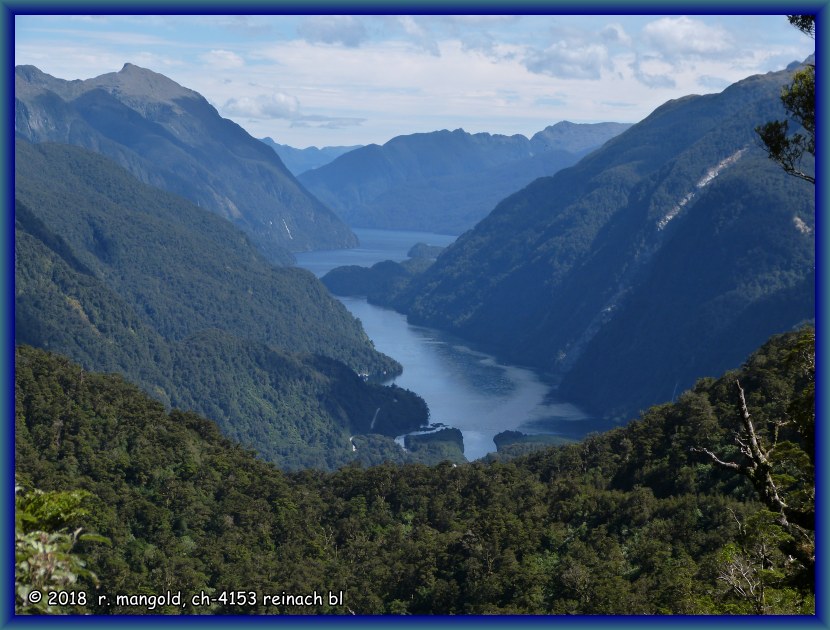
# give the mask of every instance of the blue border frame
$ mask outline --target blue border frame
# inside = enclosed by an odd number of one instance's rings
[[[828,306],[827,284],[828,256],[826,245],[830,236],[830,222],[827,215],[830,199],[828,180],[828,162],[825,151],[830,131],[823,118],[817,118],[818,148],[816,158],[816,309],[816,395],[815,399],[817,423],[816,428],[816,447],[818,454],[830,452],[829,432],[826,422],[830,415],[827,392],[830,387],[830,372],[826,368],[830,347],[824,324],[827,320]],[[816,538],[816,574],[817,616],[827,624],[830,589],[828,582],[828,553],[826,537]],[[816,477],[816,532],[828,532],[827,476],[829,468],[826,459],[819,456],[817,460]],[[817,73],[817,111],[827,111],[828,93],[827,45],[825,40],[817,38],[816,45]],[[816,26],[823,33],[830,24],[830,18],[826,4],[817,15]]]
[[[8,7],[3,4],[0,16],[0,31],[3,43],[0,58],[3,62],[3,97],[0,101],[0,114],[6,123],[3,129],[2,157],[0,161],[0,190],[3,194],[2,232],[0,244],[0,254],[3,260],[0,279],[0,298],[3,304],[2,331],[0,338],[0,374],[2,391],[9,392],[3,399],[0,414],[0,440],[2,471],[0,491],[0,563],[0,624],[5,625],[8,616],[14,609],[14,529],[12,516],[14,512],[14,379],[14,247],[13,136],[14,120],[12,75],[14,55],[13,18]]]
[[[125,14],[129,13],[182,14],[327,14],[398,14],[457,13],[480,14],[650,14],[654,13],[769,14],[816,13],[818,33],[824,33],[830,22],[827,11],[830,0],[794,2],[737,0],[724,4],[714,0],[668,4],[664,1],[624,3],[595,0],[520,0],[514,3],[504,0],[423,0],[392,2],[385,0],[249,0],[235,5],[226,0],[180,0],[168,3],[163,0],[130,1],[118,4],[109,0],[74,2],[51,0],[0,0],[0,36],[4,76],[0,114],[6,123],[3,133],[3,156],[0,181],[4,207],[0,254],[4,259],[0,288],[4,309],[0,372],[6,395],[2,404],[0,450],[4,481],[14,480],[14,308],[13,118],[14,14]],[[73,626],[131,625],[173,627],[183,623],[228,626],[246,623],[301,627],[331,623],[348,625],[425,624],[527,625],[554,624],[559,627],[623,625],[742,626],[793,625],[825,628],[829,626],[830,592],[827,579],[828,553],[825,537],[816,537],[816,615],[812,617],[598,617],[487,617],[431,618],[383,617],[337,618],[211,617],[174,618],[154,616],[14,618],[14,544],[12,518],[14,508],[13,483],[0,483],[0,626],[50,627],[58,623]],[[828,178],[828,170],[823,149],[827,144],[829,130],[818,117],[816,245],[816,340],[817,348],[816,435],[818,452],[828,453],[828,427],[821,421],[829,418],[830,370],[825,369],[830,340],[822,325],[828,315],[827,276],[828,255],[824,248],[830,233]],[[818,456],[816,474],[817,501],[816,532],[827,531],[827,461]],[[817,110],[827,111],[826,46],[820,37],[815,42],[819,71],[817,79]]]

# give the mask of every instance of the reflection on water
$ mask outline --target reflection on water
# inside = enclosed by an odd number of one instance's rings
[[[462,430],[466,459],[476,459],[496,450],[493,437],[504,430],[517,430],[527,433],[548,433],[577,438],[597,428],[579,409],[568,403],[550,402],[550,386],[533,370],[499,363],[492,357],[441,331],[408,324],[404,316],[394,311],[371,305],[361,298],[339,298],[359,320],[378,350],[394,358],[404,366],[403,374],[391,382],[416,392],[428,403],[432,423],[440,423]],[[357,264],[368,266],[385,259],[404,260],[410,247],[418,242],[447,245],[453,237],[407,232],[393,232],[377,230],[355,230],[362,244],[360,249],[298,254],[298,264],[320,275],[341,264]]]

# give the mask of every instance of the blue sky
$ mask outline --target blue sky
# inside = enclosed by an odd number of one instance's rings
[[[255,137],[268,137],[296,147],[383,143],[397,135],[463,127],[466,131],[530,135],[560,120],[637,122],[668,99],[717,91],[749,75],[777,70],[814,52],[814,41],[790,26],[784,16],[631,15],[435,16],[262,15],[250,16],[74,16],[16,15],[15,20],[15,64],[30,64],[63,79],[84,79],[120,70],[125,61],[149,68],[201,93],[222,115],[237,122]]]

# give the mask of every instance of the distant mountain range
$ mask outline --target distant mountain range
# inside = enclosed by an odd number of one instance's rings
[[[376,383],[402,367],[375,349],[359,321],[307,270],[271,264],[290,259],[290,249],[348,243],[350,230],[294,180],[273,150],[222,118],[199,96],[160,76],[128,65],[120,73],[86,81],[61,82],[30,67],[17,68],[14,206],[14,321],[15,614],[638,615],[815,615],[815,327],[776,335],[815,319],[815,187],[785,174],[759,147],[754,126],[785,116],[779,98],[790,71],[751,77],[716,94],[672,100],[597,149],[568,123],[531,138],[550,161],[588,151],[579,162],[515,191],[445,250],[418,243],[403,263],[383,261],[370,268],[342,267],[325,277],[331,290],[356,291],[407,313],[411,322],[445,328],[518,364],[534,366],[557,378],[560,395],[614,424],[655,402],[638,420],[560,447],[512,430],[497,435],[498,453],[466,464],[461,431],[447,427],[424,433],[430,410],[415,392]],[[399,204],[402,219],[442,181],[462,199],[465,168],[496,177],[535,164],[535,155],[519,159],[521,140],[456,131],[409,137],[391,152],[368,146],[367,179],[400,191],[396,168],[411,169],[413,205]],[[360,159],[353,163],[356,192],[362,189]]]
[[[464,221],[438,200],[444,184],[462,198],[482,198],[515,176],[587,153],[579,162],[514,192],[437,258],[330,276],[328,285],[344,292],[357,282],[371,299],[406,312],[412,322],[445,329],[486,346],[505,358],[558,375],[560,395],[601,416],[625,419],[647,406],[669,400],[700,377],[734,367],[769,336],[815,318],[815,190],[783,173],[758,147],[754,126],[786,116],[778,97],[792,70],[747,78],[718,94],[671,100],[635,126],[557,124],[530,138],[443,131],[402,137],[350,151],[295,180],[272,150],[217,114],[202,97],[160,75],[127,64],[121,72],[83,81],[61,81],[28,66],[16,68],[16,340],[64,353],[90,368],[121,371],[165,403],[192,407],[216,420],[229,434],[285,465],[339,466],[350,457],[350,432],[361,432],[367,410],[382,409],[388,400],[406,400],[409,412],[380,418],[389,433],[424,422],[426,412],[416,397],[368,387],[353,373],[399,370],[396,362],[375,352],[360,326],[310,273],[267,263],[291,257],[285,246],[320,247],[350,242],[351,232],[302,186],[325,172],[339,173],[342,200],[376,199],[412,190],[411,203],[400,195],[393,214],[376,206],[382,226],[449,231]],[[265,220],[283,222],[283,230],[259,230]],[[196,197],[196,206],[156,186]],[[396,450],[381,443],[378,458]],[[365,203],[354,216],[367,216]]]
[[[539,177],[550,175],[577,162],[580,158],[630,126],[622,123],[579,124],[560,122],[536,134],[530,139],[520,135],[508,136],[483,133],[471,134],[459,129],[399,136],[381,146],[373,144],[347,152],[329,163],[301,174],[298,179],[314,194],[333,209],[348,224],[355,227],[416,230],[455,234],[463,232],[485,217],[500,200]]]
[[[815,187],[788,176],[760,150],[754,126],[786,116],[778,97],[790,71],[750,77],[717,94],[685,97],[668,103],[570,168],[536,181],[502,201],[489,216],[451,245],[431,267],[381,299],[407,313],[411,322],[441,328],[480,343],[512,361],[540,368],[562,376],[560,395],[598,414],[626,419],[641,408],[670,400],[703,375],[720,373],[739,364],[769,336],[815,318]]]
[[[301,149],[278,143],[269,137],[260,140],[274,150],[291,173],[297,176],[304,172],[327,164],[347,152],[360,148],[363,145],[345,146],[310,147]]]
[[[225,118],[198,93],[183,87],[163,75],[126,63],[121,71],[86,80],[65,81],[46,74],[31,65],[15,68],[15,135],[34,142],[57,142],[77,145],[104,154],[147,183],[180,195],[234,222],[274,262],[286,263],[292,260],[290,252],[355,246],[358,240],[332,212],[303,188],[271,149]]]

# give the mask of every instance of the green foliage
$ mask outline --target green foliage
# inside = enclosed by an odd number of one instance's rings
[[[806,154],[815,157],[815,63],[809,63],[793,74],[791,82],[782,89],[781,100],[788,115],[806,135],[799,131],[789,136],[789,121],[785,120],[771,121],[755,128],[759,136],[768,154],[769,158],[780,164],[787,173],[815,184],[815,175],[809,173],[808,164],[804,164]],[[791,24],[812,38],[815,38],[815,15],[792,15],[787,17]]]
[[[367,383],[343,364],[323,357],[295,356],[215,330],[208,330],[176,345],[172,379],[174,384],[173,405],[177,408],[199,410],[216,422],[225,434],[243,445],[256,450],[260,456],[286,469],[314,468],[333,469],[354,461],[356,453],[350,447],[349,436],[374,433],[393,437],[426,425],[429,413],[424,401],[408,390]],[[393,443],[387,443],[384,450],[389,457],[395,457],[400,449]]]
[[[815,15],[788,15],[788,21],[796,28],[814,39],[815,37]]]
[[[783,550],[793,541],[780,525],[776,514],[762,510],[746,519],[745,524],[737,520],[738,536],[736,542],[726,544],[717,557],[717,579],[721,583],[725,609],[730,611],[757,615],[770,614],[812,614],[815,604],[814,595],[792,588],[792,572],[784,569],[790,562]]]
[[[21,141],[17,144],[15,225],[16,341],[65,353],[88,369],[122,373],[162,403],[196,411],[215,420],[226,434],[284,468],[316,467],[332,469],[356,460],[348,437],[370,431],[370,420],[379,409],[377,433],[398,435],[426,424],[429,415],[424,403],[410,392],[363,383],[355,371],[395,375],[401,370],[397,362],[375,351],[360,325],[313,276],[300,270],[271,267],[232,226],[183,200],[141,184],[103,158],[69,146],[33,146]],[[389,440],[374,457],[397,459],[401,449]]]
[[[23,494],[22,487],[16,485],[16,513],[15,518],[16,530],[28,532],[37,529],[58,529],[73,519],[88,515],[88,511],[81,507],[82,502],[90,496],[89,492],[78,491],[45,493],[37,489]]]
[[[764,508],[747,479],[719,468],[692,448],[702,446],[719,453],[735,452],[733,436],[739,424],[740,404],[733,392],[738,377],[763,436],[776,427],[773,420],[805,394],[804,365],[791,359],[813,333],[809,330],[772,339],[739,370],[718,379],[704,379],[673,403],[654,408],[626,427],[507,461],[468,464],[348,466],[330,474],[318,471],[281,472],[221,436],[214,424],[189,413],[169,412],[119,377],[84,372],[66,359],[19,346],[16,361],[16,461],[19,478],[48,492],[82,489],[90,493],[88,511],[72,523],[110,538],[112,546],[78,544],[82,559],[100,578],[101,605],[96,598],[88,608],[93,613],[145,614],[148,608],[115,604],[115,593],[160,594],[171,588],[186,595],[249,590],[264,593],[345,592],[343,605],[300,606],[219,603],[201,608],[162,607],[153,613],[309,614],[814,614],[815,602],[811,570],[791,550],[798,541]],[[779,427],[787,443],[775,473],[796,493],[809,494],[811,468],[795,471],[793,464],[804,465],[805,445],[794,427]],[[380,436],[354,437],[357,452],[370,452]]]
[[[89,596],[84,587],[97,586],[98,577],[86,568],[86,563],[74,549],[79,542],[110,543],[105,537],[82,533],[82,527],[72,530],[66,526],[89,517],[89,510],[82,506],[92,495],[84,490],[43,492],[37,489],[26,491],[21,486],[15,485],[15,614],[68,614],[88,611]]]
[[[359,326],[309,273],[271,267],[240,233],[198,207],[139,183],[109,162],[75,147],[18,143],[16,154],[16,339],[66,353],[81,363],[19,345],[15,365],[15,464],[20,485],[40,490],[16,493],[16,610],[23,613],[170,614],[220,613],[455,614],[812,614],[815,610],[815,408],[815,333],[809,329],[772,339],[735,372],[705,380],[627,426],[580,441],[486,462],[463,464],[458,431],[408,438],[406,453],[391,438],[427,423],[428,409],[414,393],[364,382],[355,371],[395,371],[397,364],[375,352]],[[700,348],[755,347],[764,331],[793,325],[813,305],[812,201],[747,155],[699,194],[682,230],[653,227],[673,202],[719,160],[746,146],[747,122],[771,111],[763,96],[775,77],[748,80],[720,95],[672,102],[569,172],[534,184],[510,198],[424,272],[427,261],[378,265],[370,284],[385,299],[408,304],[417,318],[438,319],[474,337],[502,336],[507,351],[591,376],[582,396],[613,405],[668,397],[665,387],[714,371]],[[118,99],[91,94],[76,103],[120,134],[141,131],[134,112],[117,126]],[[763,482],[748,474],[744,419],[750,414],[769,463]],[[265,600],[264,594],[344,592],[344,601],[299,606]],[[117,594],[157,595],[182,591],[185,608],[168,601],[157,608],[118,600]],[[769,484],[773,484],[789,508],[770,514]],[[30,595],[60,591],[74,598],[66,604]],[[85,371],[92,368],[120,371],[155,397],[149,397],[122,376]],[[683,374],[664,369],[679,357],[692,366]],[[218,597],[202,607],[189,603],[201,591]],[[676,272],[692,262],[699,273],[692,279]],[[226,595],[255,593],[243,604]],[[608,322],[609,302],[623,312]],[[623,377],[608,386],[607,369]]]
[[[463,437],[459,429],[449,428],[444,428],[429,433],[421,434],[406,435],[404,441],[406,450],[422,461],[436,463],[446,461],[457,463],[465,463]]]
[[[802,162],[806,154],[815,155],[815,67],[810,65],[795,74],[791,83],[783,90],[781,99],[789,114],[806,133],[796,132],[790,135],[789,120],[772,121],[755,128],[771,159],[779,163],[785,172],[815,184],[815,176],[807,172]]]
[[[499,357],[561,375],[560,395],[599,417],[624,421],[654,404],[672,400],[701,376],[720,373],[741,362],[772,334],[792,329],[814,318],[815,290],[815,194],[769,161],[757,145],[754,125],[780,115],[779,86],[793,75],[788,71],[747,78],[719,93],[670,101],[572,167],[538,180],[500,202],[486,218],[456,240],[425,272],[414,276],[390,303],[413,323],[444,329],[483,346]]]
[[[425,243],[419,242],[410,248],[407,255],[411,258],[419,258],[433,260],[444,251],[445,247],[441,246],[430,245]]]
[[[413,258],[401,263],[389,260],[377,263],[369,268],[357,266],[348,266],[338,267],[330,271],[322,277],[321,281],[334,295],[366,297],[369,303],[387,306],[394,304],[398,296],[412,278],[426,270],[430,265],[432,261],[422,258]]]
[[[217,328],[244,338],[300,353],[317,353],[341,360],[356,370],[400,370],[394,361],[374,351],[363,330],[343,306],[309,273],[295,268],[272,267],[239,231],[226,221],[180,198],[143,184],[109,160],[73,146],[48,144],[34,145],[18,139],[15,160],[15,198],[53,234],[58,234],[74,255],[96,277],[134,309],[145,325],[151,326],[166,340],[179,341],[208,328]]]

